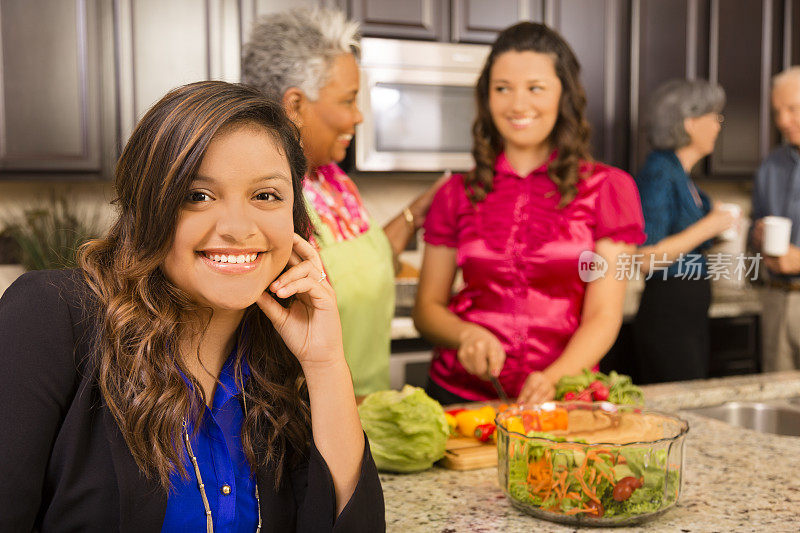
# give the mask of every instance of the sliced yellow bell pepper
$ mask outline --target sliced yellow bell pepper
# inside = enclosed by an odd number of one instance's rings
[[[458,412],[455,416],[458,430],[463,436],[473,437],[476,426],[494,422],[495,412],[491,406],[485,406],[483,408]]]

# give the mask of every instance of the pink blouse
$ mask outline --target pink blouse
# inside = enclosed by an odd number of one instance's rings
[[[621,170],[598,163],[580,165],[587,177],[578,182],[576,199],[562,209],[557,208],[560,197],[556,186],[546,175],[546,164],[521,178],[501,153],[496,162],[493,188],[484,201],[472,206],[465,193],[462,175],[455,175],[437,192],[425,222],[425,241],[432,245],[455,248],[465,285],[450,301],[447,307],[462,319],[484,326],[500,340],[508,356],[499,378],[508,395],[517,396],[529,372],[545,369],[560,356],[580,322],[586,284],[579,278],[578,259],[582,251],[594,249],[596,240],[606,238],[638,245],[645,241],[643,216],[638,191],[632,178]],[[456,349],[436,348],[429,374],[435,383],[466,399],[480,401],[497,397],[490,383],[468,373],[458,361]]]

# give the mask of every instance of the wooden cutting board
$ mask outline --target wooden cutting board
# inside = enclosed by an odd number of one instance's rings
[[[493,467],[497,467],[497,448],[494,442],[486,443],[482,443],[475,439],[467,437],[450,437],[447,442],[445,456],[437,463],[442,467],[455,470],[470,470]]]

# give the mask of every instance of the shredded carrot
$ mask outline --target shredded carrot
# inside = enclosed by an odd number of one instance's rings
[[[551,483],[547,486],[545,494],[542,497],[543,500],[547,500],[550,496],[552,492],[553,488],[553,484]]]
[[[552,490],[553,480],[553,475],[549,451],[548,450],[540,459],[529,465],[527,480],[530,492],[546,500]]]
[[[614,487],[616,486],[616,483],[611,475],[603,472],[600,472],[599,476],[600,476],[606,479],[610,482],[611,486]]]
[[[589,508],[575,508],[567,511],[563,514],[572,515],[582,513],[595,513],[597,509]]]
[[[601,503],[599,499],[595,493],[587,486],[585,481],[582,475],[576,476],[585,494],[593,501],[597,503]]]
[[[547,450],[540,459],[528,465],[528,472],[527,479],[529,492],[545,501],[555,497],[555,502],[545,510],[572,515],[583,513],[597,514],[597,508],[588,506],[593,502],[601,505],[597,492],[600,482],[605,479],[610,483],[612,487],[616,485],[613,476],[597,467],[599,462],[606,464],[613,463],[617,459],[612,452],[606,449],[587,450],[582,463],[569,470],[562,468],[554,469],[552,454]],[[567,511],[562,511],[565,500],[581,506]],[[571,487],[575,487],[575,481],[578,485],[577,490]],[[587,502],[583,503],[584,498],[588,498]]]

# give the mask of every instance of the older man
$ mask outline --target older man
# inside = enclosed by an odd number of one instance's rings
[[[756,221],[752,237],[754,247],[760,251],[763,237],[763,217],[770,215],[789,217],[792,221],[791,242],[788,253],[780,257],[767,257],[764,262],[769,275],[768,284],[762,295],[763,304],[762,353],[764,371],[792,370],[800,367],[800,66],[794,66],[773,77],[772,103],[776,125],[782,133],[785,143],[772,151],[759,167],[754,184],[752,217]]]

